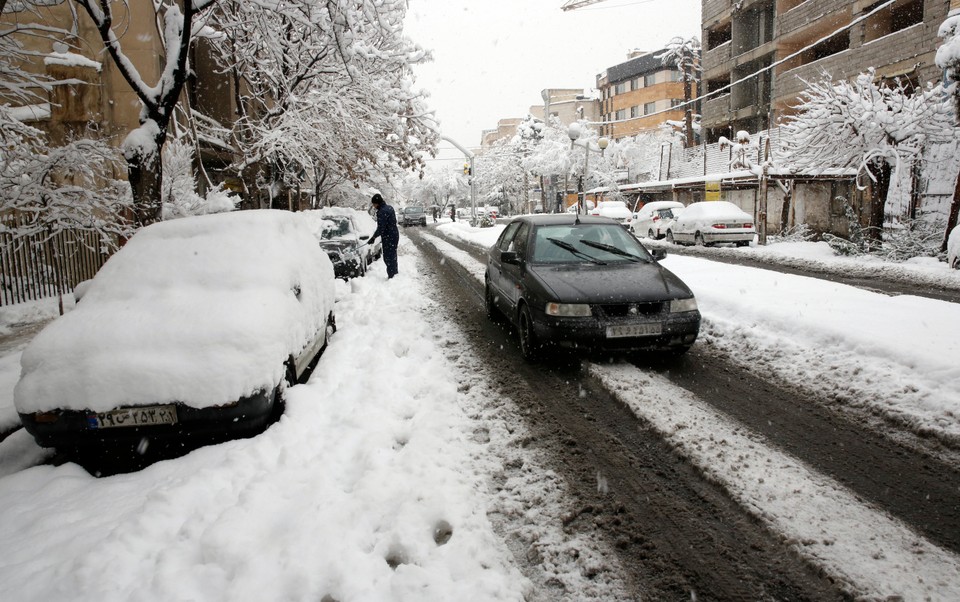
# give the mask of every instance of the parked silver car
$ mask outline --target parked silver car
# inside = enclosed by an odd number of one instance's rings
[[[747,246],[753,241],[756,233],[752,217],[734,204],[726,201],[705,201],[692,204],[686,207],[667,232],[666,237],[668,241],[680,244],[712,245],[716,243],[733,243],[739,246]]]

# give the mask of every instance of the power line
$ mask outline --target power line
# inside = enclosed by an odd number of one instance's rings
[[[888,0],[870,11],[855,19],[831,33],[819,39],[807,46],[755,72],[716,90],[700,96],[690,101],[681,103],[667,109],[644,115],[644,117],[648,117],[675,111],[679,109],[719,94],[737,85],[755,77],[811,49],[834,36],[847,30],[897,1],[898,0]],[[590,125],[605,125],[633,121],[635,118],[617,120],[586,122]]]

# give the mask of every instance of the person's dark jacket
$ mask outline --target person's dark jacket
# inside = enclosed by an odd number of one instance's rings
[[[393,207],[383,202],[377,210],[376,214],[377,228],[369,240],[370,243],[379,236],[385,244],[398,243],[399,239],[399,232],[396,215]]]

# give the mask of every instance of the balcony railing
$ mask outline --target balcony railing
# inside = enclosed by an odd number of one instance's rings
[[[703,54],[702,65],[704,73],[708,73],[712,70],[717,68],[723,65],[729,61],[731,57],[731,42],[728,41],[712,49],[708,50]]]

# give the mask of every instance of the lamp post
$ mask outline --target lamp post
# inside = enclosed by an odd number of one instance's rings
[[[583,173],[578,177],[578,213],[585,213],[585,195],[583,187],[583,181],[588,172],[589,164],[589,155],[591,151],[598,152],[602,154],[609,144],[609,140],[605,137],[599,137],[596,143],[597,149],[591,148],[589,140],[580,145],[585,149],[585,156]],[[571,140],[571,152],[575,143],[582,136],[582,128],[579,123],[573,123],[568,127],[567,132],[568,136]],[[566,179],[565,181],[565,191],[566,189]]]

